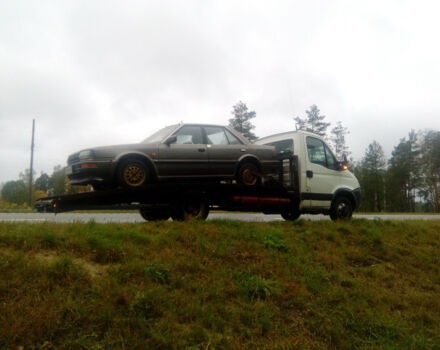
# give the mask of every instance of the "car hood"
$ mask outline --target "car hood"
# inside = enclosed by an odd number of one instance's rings
[[[68,158],[68,164],[72,164],[79,160],[79,155],[81,151],[92,150],[94,155],[94,159],[104,159],[113,158],[123,153],[131,152],[138,153],[146,153],[156,151],[158,147],[159,143],[138,143],[134,144],[125,144],[105,146],[92,147],[81,150],[72,154]]]

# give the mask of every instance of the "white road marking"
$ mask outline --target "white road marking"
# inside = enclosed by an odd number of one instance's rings
[[[30,219],[18,218],[14,218],[12,219],[0,219],[0,222],[13,222],[30,221],[48,221],[45,219]]]

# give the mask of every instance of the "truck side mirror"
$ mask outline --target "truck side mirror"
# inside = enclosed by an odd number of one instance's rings
[[[343,159],[340,163],[340,170],[347,170],[348,168],[348,163],[347,158],[345,152],[343,155]]]
[[[177,140],[177,139],[176,135],[172,135],[170,136],[166,139],[164,143],[167,145],[169,145],[176,142]]]

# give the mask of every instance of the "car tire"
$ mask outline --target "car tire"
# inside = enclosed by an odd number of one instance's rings
[[[118,181],[121,186],[125,188],[141,188],[151,181],[151,175],[148,166],[142,161],[138,159],[127,159],[122,162],[119,167],[118,176]]]
[[[241,165],[238,172],[237,177],[237,183],[242,184],[248,186],[253,186],[257,185],[261,183],[261,178],[258,176],[259,170],[256,164],[250,162],[246,162]]]
[[[188,196],[178,203],[176,208],[171,214],[172,219],[175,221],[206,220],[209,214],[209,205],[205,198],[198,196]]]
[[[287,221],[293,221],[297,220],[300,216],[301,214],[298,208],[294,208],[290,206],[289,207],[283,208],[280,214],[281,214],[282,218]]]
[[[333,221],[342,220],[350,220],[352,216],[353,212],[353,207],[351,202],[347,197],[343,196],[338,196],[333,202],[330,211],[330,216]]]
[[[141,216],[147,221],[165,221],[169,219],[171,215],[169,211],[163,210],[154,210],[140,209],[139,211]]]

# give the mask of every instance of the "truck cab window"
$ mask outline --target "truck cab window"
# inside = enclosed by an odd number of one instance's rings
[[[337,170],[338,168],[338,163],[330,150],[327,146],[325,146],[325,150],[327,162],[327,167],[330,169]]]
[[[291,152],[292,155],[294,152],[294,146],[293,139],[285,139],[287,140],[275,141],[277,142],[268,143],[267,145],[275,147],[278,153],[282,153],[280,152],[286,153]]]
[[[324,145],[322,141],[318,139],[311,137],[307,137],[306,141],[307,145],[307,149],[308,155],[310,162],[318,164],[327,167],[327,165]]]

